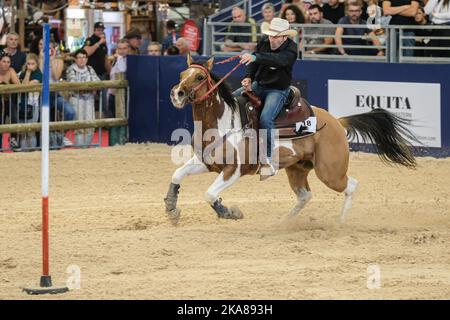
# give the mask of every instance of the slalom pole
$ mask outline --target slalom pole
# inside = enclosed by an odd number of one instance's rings
[[[41,180],[42,202],[42,274],[40,280],[40,288],[24,288],[23,290],[29,294],[49,294],[63,293],[68,291],[68,287],[53,287],[49,268],[49,210],[49,150],[49,102],[50,94],[49,90],[50,70],[50,24],[46,23],[44,26],[43,38],[44,48],[43,83],[41,97],[42,95],[41,118],[42,127],[41,134]]]

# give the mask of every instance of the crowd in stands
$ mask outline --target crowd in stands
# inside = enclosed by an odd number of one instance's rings
[[[108,56],[108,50],[104,32],[105,26],[100,22],[95,23],[93,35],[87,38],[83,47],[75,52],[69,54],[62,52],[57,42],[50,42],[50,83],[56,83],[61,81],[72,82],[86,82],[104,80],[116,80],[117,74],[126,72],[126,57],[131,54],[160,56],[161,55],[177,55],[198,54],[189,50],[189,42],[178,34],[174,20],[168,20],[167,25],[167,34],[162,43],[151,41],[144,43],[140,31],[134,28],[130,29],[114,48],[112,56]],[[102,109],[101,117],[115,117],[115,89],[109,89],[97,93],[92,91],[62,92],[50,92],[50,121],[94,120]],[[0,46],[0,85],[6,85],[35,84],[42,83],[43,57],[43,42],[42,37],[36,38],[28,55],[19,49],[19,34],[12,32],[6,35],[6,42],[4,46]],[[38,91],[25,94],[6,94],[0,95],[0,124],[13,123],[30,123],[39,122],[41,98]],[[9,144],[14,151],[25,150],[30,150],[37,147],[39,143],[38,134],[33,132],[21,134],[11,134]],[[75,144],[79,146],[89,146],[92,142],[94,129],[84,129],[75,131]],[[51,146],[70,146],[74,143],[62,133],[51,133]],[[2,139],[0,134],[0,151],[2,148]]]
[[[288,0],[283,3],[278,13],[272,3],[265,3],[262,8],[263,21],[268,22],[276,16],[285,19],[298,27],[299,58],[303,51],[308,54],[328,54],[378,56],[386,55],[383,49],[377,48],[386,44],[386,30],[383,26],[390,25],[409,26],[403,32],[402,46],[407,47],[420,47],[421,49],[404,48],[402,52],[403,56],[409,56],[450,57],[450,50],[426,50],[426,47],[450,47],[450,39],[429,39],[429,37],[450,37],[450,29],[442,29],[412,28],[413,26],[450,25],[450,0]],[[251,18],[247,16],[244,10],[237,6],[232,9],[232,22],[228,29],[229,36],[225,36],[224,43],[220,50],[224,52],[235,51],[239,52],[251,51],[256,43],[257,29],[257,23]],[[311,27],[301,27],[302,24],[315,24],[323,26]],[[367,48],[345,48],[350,45],[357,46],[371,46]],[[251,26],[236,25],[245,22]],[[351,25],[356,27],[348,27],[339,25]],[[235,35],[242,32],[244,35]]]

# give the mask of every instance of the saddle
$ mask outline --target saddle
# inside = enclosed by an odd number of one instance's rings
[[[279,138],[284,139],[300,138],[311,134],[310,132],[306,132],[307,127],[303,126],[301,123],[310,117],[314,117],[314,113],[308,101],[302,97],[299,89],[294,86],[290,86],[289,94],[287,99],[280,112],[275,119],[275,128],[279,130]],[[252,92],[244,91],[241,96],[237,98],[239,103],[241,119],[243,128],[250,128],[257,131],[259,128],[259,118],[263,107],[261,99]]]

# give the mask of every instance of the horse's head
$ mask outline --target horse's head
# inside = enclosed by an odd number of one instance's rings
[[[187,59],[188,68],[180,74],[180,82],[172,88],[170,96],[173,104],[176,108],[183,108],[186,104],[194,102],[201,97],[207,92],[208,88],[212,86],[212,79],[210,73],[213,65],[214,57],[210,58],[204,65],[193,64],[193,60],[190,54],[188,54]]]

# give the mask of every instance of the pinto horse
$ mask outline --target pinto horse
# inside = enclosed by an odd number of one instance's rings
[[[213,88],[220,79],[211,73],[214,57],[203,64],[194,63],[189,54],[187,60],[188,68],[180,74],[180,82],[171,89],[171,101],[175,107],[181,109],[188,104],[192,104],[193,120],[201,122],[201,129],[194,131],[194,142],[199,138],[201,149],[206,150],[214,145],[216,153],[210,152],[208,156],[195,148],[193,157],[174,172],[165,201],[166,212],[173,223],[177,223],[181,212],[176,206],[181,182],[186,176],[210,172],[218,172],[218,176],[206,192],[205,199],[217,214],[219,218],[238,219],[243,217],[242,211],[235,207],[227,208],[219,197],[221,192],[230,187],[242,176],[258,173],[259,162],[249,161],[255,139],[245,135],[242,128],[238,103],[225,83]],[[312,106],[317,120],[317,128],[322,128],[314,134],[300,139],[285,140],[276,138],[274,153],[280,169],[285,169],[291,187],[298,200],[287,216],[296,217],[311,198],[312,194],[308,181],[308,173],[314,169],[317,176],[324,184],[333,190],[344,193],[345,197],[339,221],[344,222],[352,201],[352,197],[358,185],[358,181],[347,175],[349,160],[349,146],[348,139],[354,137],[373,144],[377,153],[384,162],[402,165],[413,169],[416,165],[416,161],[410,150],[411,145],[404,137],[416,140],[412,133],[404,126],[409,122],[383,109],[375,109],[370,112],[336,119],[324,109]],[[219,139],[212,141],[202,138],[211,128],[219,133]]]

